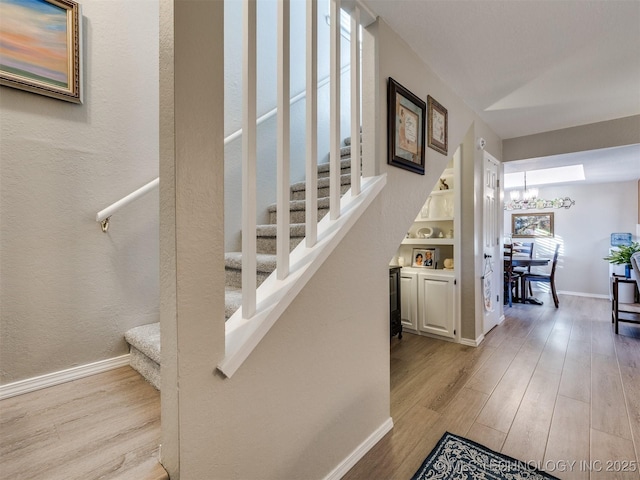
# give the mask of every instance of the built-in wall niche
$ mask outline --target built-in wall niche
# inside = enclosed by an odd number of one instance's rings
[[[436,248],[437,254],[435,269],[444,269],[444,263],[445,259],[454,259],[454,249],[453,245],[438,245],[434,247],[430,246],[430,248]],[[398,263],[408,267],[412,265],[413,255],[413,250],[420,247],[412,245],[401,245],[398,250],[396,259]],[[401,257],[404,260],[400,260]]]
[[[460,210],[460,175],[461,149],[457,149],[447,167],[442,173],[408,230],[392,261],[394,265],[400,265],[401,319],[404,331],[421,335],[431,335],[460,342],[460,307],[460,295],[458,283],[460,275],[460,265],[456,257],[459,253],[461,242],[459,236]],[[435,265],[427,260],[435,257]],[[415,261],[419,253],[422,261]]]

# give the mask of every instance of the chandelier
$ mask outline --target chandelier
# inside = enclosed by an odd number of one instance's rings
[[[527,175],[525,170],[524,175],[524,188],[522,191],[516,190],[512,190],[510,194],[511,200],[515,202],[520,202],[525,204],[530,203],[535,204],[538,193],[538,188],[527,188]]]

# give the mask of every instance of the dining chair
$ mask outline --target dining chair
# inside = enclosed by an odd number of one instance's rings
[[[526,292],[527,281],[531,286],[531,282],[536,282],[549,283],[555,306],[557,309],[559,305],[559,300],[557,295],[555,281],[555,274],[559,252],[560,244],[556,244],[554,256],[553,257],[551,270],[549,274],[527,273],[521,275],[520,279],[522,292]]]
[[[533,258],[534,242],[514,242],[514,254],[528,256],[529,260]],[[526,267],[514,267],[514,272],[520,275],[524,275],[526,273],[531,273],[531,267],[530,265]],[[532,287],[529,283],[529,293],[532,297],[533,295]]]
[[[512,307],[513,299],[513,289],[518,287],[518,280],[521,274],[515,273],[512,260],[513,258],[513,244],[504,244],[503,252],[504,276],[504,296],[509,306]]]
[[[640,324],[640,300],[639,296],[640,288],[640,252],[636,252],[631,257],[631,262],[632,268],[635,273],[635,280],[623,277],[614,276],[613,283],[612,318],[615,334],[619,333],[618,322],[624,322]],[[634,303],[623,303],[618,301],[618,293],[620,283],[634,283],[635,290],[634,295]]]

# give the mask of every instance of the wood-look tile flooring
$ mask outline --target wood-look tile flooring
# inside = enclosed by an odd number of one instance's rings
[[[544,306],[514,304],[514,308],[506,308],[506,320],[489,333],[478,349],[409,334],[391,340],[391,413],[395,426],[344,478],[348,480],[409,480],[445,430],[461,435],[519,459],[538,463],[554,474],[561,479],[639,479],[638,464],[640,449],[640,326],[621,324],[619,336],[612,333],[608,301],[563,295],[557,311],[548,297]],[[156,480],[169,478],[157,461],[160,436],[160,394],[127,366],[113,371],[0,401],[0,478],[16,480],[91,480],[95,479]]]
[[[127,366],[89,377],[0,401],[0,479],[15,480],[161,480],[169,478],[158,462],[158,451],[160,439],[160,394],[136,372]]]
[[[610,303],[606,300],[560,295],[560,309],[555,309],[550,297],[543,297],[544,306],[514,304],[513,308],[505,307],[506,320],[490,332],[480,347],[474,348],[410,334],[391,339],[391,414],[395,427],[347,473],[344,480],[409,480],[445,431],[469,438],[497,451],[541,467],[561,479],[640,479],[640,326],[621,323],[619,336],[614,334],[610,320]]]

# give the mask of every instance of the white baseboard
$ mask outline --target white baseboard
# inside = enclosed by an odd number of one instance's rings
[[[467,346],[478,347],[480,344],[484,339],[484,334],[481,334],[479,337],[474,340],[472,339],[462,338],[460,339],[460,343]]]
[[[4,385],[0,385],[0,400],[35,391],[41,389],[57,385],[110,370],[124,366],[129,364],[129,354],[88,364],[23,380]]]
[[[393,428],[393,419],[390,417],[361,444],[327,475],[324,480],[340,480],[378,441]]]
[[[578,292],[562,291],[558,290],[557,292],[558,294],[575,296],[584,297],[594,298],[605,299],[609,300],[610,298],[608,294],[598,294],[588,293]]]

